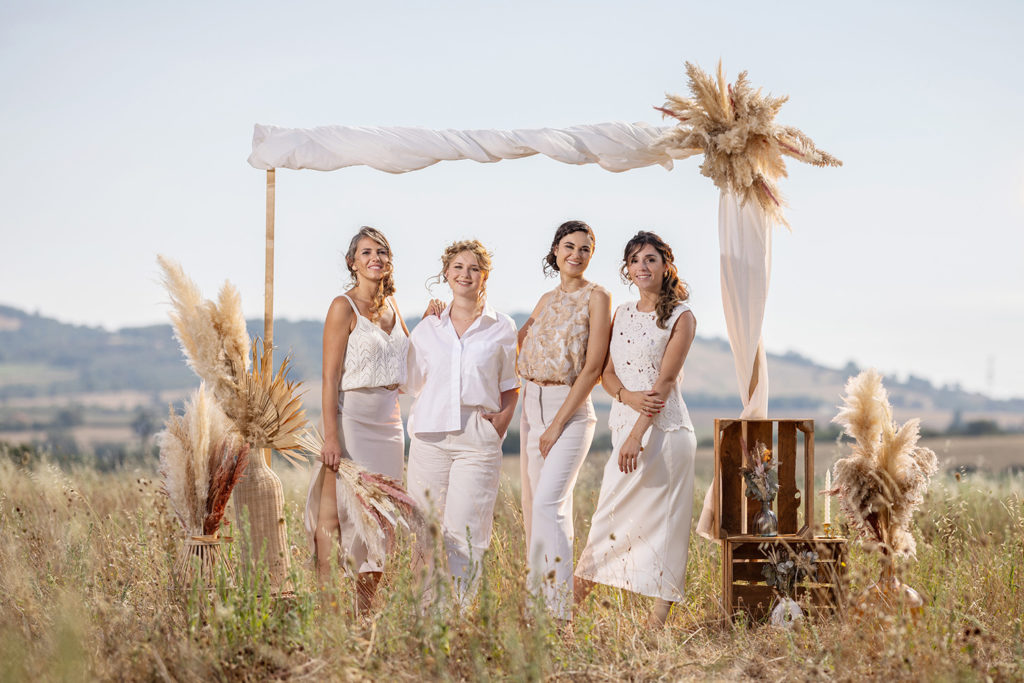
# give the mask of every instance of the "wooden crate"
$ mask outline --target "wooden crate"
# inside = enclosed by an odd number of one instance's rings
[[[795,554],[810,549],[818,553],[820,559],[816,578],[797,587],[796,597],[817,608],[834,608],[842,603],[842,586],[847,548],[845,539],[830,539],[815,537],[814,506],[814,423],[812,419],[762,420],[715,419],[715,468],[712,497],[719,538],[722,542],[722,573],[723,607],[730,616],[741,610],[758,620],[766,615],[773,601],[772,588],[767,585],[762,574],[767,548],[776,547],[781,553],[787,547]],[[747,497],[741,469],[744,463],[743,445],[752,450],[758,441],[772,449],[778,460],[779,490],[772,507],[778,518],[778,536],[766,538],[747,534],[754,528],[754,516],[762,509],[759,501]],[[797,476],[802,464],[802,476]]]
[[[846,539],[826,538],[809,539],[797,536],[766,538],[755,536],[737,536],[723,540],[723,554],[722,573],[724,606],[728,615],[733,616],[742,610],[755,620],[765,619],[774,601],[773,589],[766,583],[762,571],[767,561],[767,551],[773,547],[783,558],[788,551],[794,554],[813,549],[818,555],[815,575],[797,585],[794,597],[812,611],[834,610],[844,603],[843,582],[846,572],[847,548]]]
[[[779,491],[773,505],[778,518],[779,535],[813,536],[814,527],[814,421],[809,419],[791,420],[759,420],[715,419],[715,467],[712,499],[718,522],[718,539],[744,535],[754,528],[753,520],[760,508],[760,503],[753,499],[746,501],[744,480],[741,471],[743,463],[743,442],[751,450],[759,440],[774,451],[778,459]],[[803,463],[803,480],[797,486],[797,467],[799,460]],[[801,434],[804,448],[798,449]],[[803,519],[798,515],[803,502]]]

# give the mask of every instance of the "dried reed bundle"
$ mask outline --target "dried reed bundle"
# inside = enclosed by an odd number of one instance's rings
[[[916,543],[910,530],[913,512],[920,506],[933,474],[937,471],[937,458],[932,450],[917,445],[919,437],[919,419],[911,419],[899,427],[892,421],[892,410],[880,375],[874,370],[866,370],[846,383],[844,405],[833,421],[843,426],[845,432],[855,440],[852,454],[836,462],[834,469],[833,489],[825,493],[838,496],[840,506],[867,549],[878,549],[886,558],[914,556]]]
[[[415,531],[422,528],[424,518],[415,503],[399,482],[385,475],[367,471],[350,459],[344,458],[340,461],[337,475],[339,484],[336,488],[336,495],[341,508],[352,522],[357,536],[365,543],[371,556],[382,557],[393,549],[395,538],[395,528],[399,525]],[[300,446],[304,451],[319,453],[323,445],[322,437],[315,428],[300,436]]]
[[[769,218],[788,226],[782,213],[783,201],[776,183],[779,178],[788,176],[783,155],[817,166],[841,166],[842,162],[816,147],[811,139],[797,128],[778,125],[773,120],[788,98],[763,95],[760,88],[755,90],[748,80],[746,71],[741,72],[733,84],[726,83],[721,61],[718,65],[717,80],[711,77],[694,64],[687,62],[686,66],[692,98],[666,94],[667,102],[656,110],[681,122],[675,128],[663,134],[655,144],[673,158],[680,159],[702,153],[706,156],[700,168],[702,174],[712,179],[718,188],[735,192],[745,202],[755,200]]]
[[[244,469],[246,461],[241,441],[234,435],[231,422],[207,390],[204,384],[188,400],[183,416],[170,415],[158,437],[160,449],[160,471],[163,481],[163,488],[186,535],[206,535],[216,531],[231,489]]]
[[[170,315],[175,334],[190,366],[212,389],[212,393],[245,442],[254,448],[273,448],[294,465],[307,458],[299,446],[299,435],[309,428],[300,397],[301,382],[288,381],[289,358],[284,359],[276,375],[261,342],[250,344],[238,290],[227,281],[222,287],[217,302],[204,300],[196,284],[187,276],[179,265],[162,256],[157,257],[164,274],[163,280],[171,299],[173,309]]]

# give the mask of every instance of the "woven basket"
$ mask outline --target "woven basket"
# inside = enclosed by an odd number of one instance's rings
[[[223,557],[222,542],[230,542],[231,538],[220,538],[215,534],[208,536],[192,536],[184,540],[173,567],[173,573],[175,585],[178,589],[188,590],[192,587],[198,576],[207,589],[214,587],[216,579],[216,570]]]
[[[278,476],[270,469],[262,452],[256,452],[250,459],[245,472],[234,488],[233,495],[237,527],[241,532],[241,570],[245,575],[260,562],[267,568],[272,589],[278,593],[292,590],[288,578],[290,567],[290,557],[284,515],[284,497],[282,484]],[[248,519],[248,528],[242,523]]]

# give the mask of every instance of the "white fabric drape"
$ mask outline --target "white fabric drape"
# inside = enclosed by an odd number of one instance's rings
[[[720,197],[719,213],[720,273],[723,305],[739,390],[743,405],[741,419],[767,419],[768,387],[767,365],[762,336],[762,329],[771,269],[771,226],[767,221],[763,210],[752,201],[744,205],[736,194],[724,190]],[[756,372],[756,384],[752,394],[748,392]]]
[[[720,274],[723,304],[740,396],[743,404],[741,419],[767,419],[768,390],[769,386],[762,331],[771,267],[771,226],[760,207],[753,202],[743,203],[735,193],[723,190],[719,199]],[[698,534],[710,540],[717,540],[717,521],[714,517],[713,506],[714,490],[709,488],[697,527]],[[750,392],[753,378],[754,390]]]
[[[254,129],[252,152],[248,160],[251,166],[265,170],[281,168],[329,171],[351,166],[366,165],[392,174],[417,170],[444,160],[467,159],[487,163],[542,154],[562,163],[577,164],[596,163],[607,170],[617,172],[658,164],[668,169],[672,169],[672,158],[652,144],[667,128],[641,123],[611,122],[558,129],[476,130],[435,130],[407,127],[367,127],[327,126],[307,129],[285,128],[257,124]]]

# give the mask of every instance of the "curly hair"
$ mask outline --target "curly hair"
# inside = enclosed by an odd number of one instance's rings
[[[628,269],[629,259],[645,246],[652,246],[661,256],[666,268],[661,285],[655,310],[657,314],[657,325],[663,329],[667,329],[667,322],[677,304],[689,299],[689,291],[685,282],[681,280],[674,262],[673,252],[667,243],[657,234],[647,231],[639,231],[626,244],[623,256],[623,262],[620,268],[620,273],[624,281],[629,282]]]
[[[445,274],[454,258],[463,252],[469,252],[475,256],[481,271],[482,279],[481,288],[477,298],[484,299],[486,292],[486,282],[492,267],[492,255],[481,242],[475,239],[455,241],[446,247],[441,256],[442,268],[438,274],[428,279],[428,291],[434,284],[439,284],[445,280]]]
[[[592,243],[596,245],[596,238],[592,229],[587,223],[577,220],[570,220],[562,224],[557,228],[550,248],[547,254],[542,259],[543,265],[543,269],[545,276],[552,277],[558,273],[559,269],[555,252],[559,244],[564,237],[575,232],[585,232],[590,238]]]
[[[372,299],[369,319],[373,321],[378,320],[384,307],[386,298],[393,295],[396,291],[393,275],[393,253],[387,238],[378,230],[368,226],[363,226],[352,238],[345,256],[346,265],[351,277],[352,286],[358,285],[358,279],[354,266],[357,247],[360,240],[364,238],[370,239],[386,249],[388,256],[388,261],[385,265],[375,293]]]

